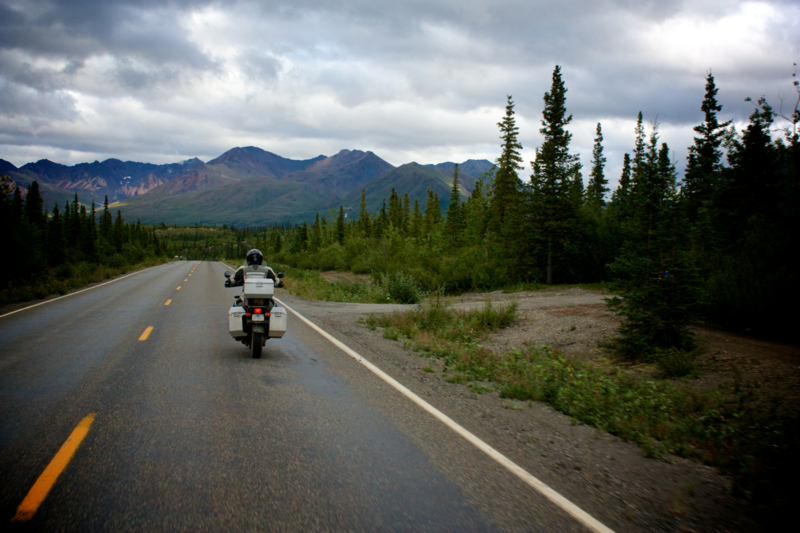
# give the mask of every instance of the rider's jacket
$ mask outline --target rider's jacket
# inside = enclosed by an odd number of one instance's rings
[[[258,272],[266,273],[266,277],[273,280],[277,286],[278,279],[273,270],[269,266],[263,265],[243,265],[236,270],[232,277],[235,285],[243,285],[245,273]]]

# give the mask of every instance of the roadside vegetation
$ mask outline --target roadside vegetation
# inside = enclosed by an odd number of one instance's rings
[[[80,203],[77,193],[73,201],[65,204],[63,210],[56,204],[51,212],[44,207],[37,181],[32,183],[24,200],[18,186],[12,193],[7,186],[9,179],[4,175],[0,184],[0,223],[5,241],[4,260],[0,266],[0,305],[26,301],[66,292],[128,272],[168,261],[170,256],[166,246],[158,239],[154,228],[125,222],[119,212],[115,221],[106,204],[102,213],[98,216],[93,203],[90,209]]]
[[[776,511],[785,510],[792,504],[794,477],[800,469],[800,460],[795,453],[800,447],[800,419],[797,412],[777,399],[765,403],[744,380],[740,370],[732,382],[723,383],[715,390],[695,390],[690,379],[658,379],[641,379],[619,366],[576,362],[549,348],[524,346],[499,354],[481,345],[489,334],[516,321],[516,304],[493,306],[488,302],[483,308],[467,311],[453,310],[443,298],[433,297],[412,311],[381,315],[371,315],[362,321],[371,329],[381,328],[384,338],[399,341],[422,356],[441,359],[446,382],[468,384],[474,393],[499,392],[500,397],[512,400],[545,402],[580,422],[637,444],[646,456],[662,458],[669,454],[696,459],[719,468],[734,479],[734,492]]]

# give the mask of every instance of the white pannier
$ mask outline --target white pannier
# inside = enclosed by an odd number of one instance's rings
[[[246,311],[243,307],[234,306],[229,309],[228,317],[229,319],[229,333],[234,338],[242,338],[246,336],[243,329],[243,318]]]
[[[285,309],[281,306],[275,306],[270,310],[269,329],[268,338],[282,338],[287,329],[287,314]]]

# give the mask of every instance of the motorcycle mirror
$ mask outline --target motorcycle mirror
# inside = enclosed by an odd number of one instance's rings
[[[277,275],[278,278],[280,279],[284,277],[284,273],[283,272],[279,272]]]
[[[230,278],[231,277],[231,273],[230,271],[226,271],[225,270],[224,275],[226,278]]]

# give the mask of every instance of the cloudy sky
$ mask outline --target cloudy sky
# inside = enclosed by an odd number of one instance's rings
[[[370,150],[394,165],[497,158],[500,144],[496,123],[502,118],[506,95],[514,95],[524,159],[529,162],[538,143],[543,93],[549,89],[554,65],[561,65],[567,89],[567,106],[572,115],[573,149],[588,166],[596,122],[603,123],[609,177],[616,182],[623,153],[632,147],[634,120],[640,109],[648,123],[658,117],[662,139],[671,145],[680,168],[700,115],[706,73],[711,69],[720,88],[721,118],[745,122],[753,107],[744,98],[764,95],[775,105],[793,106],[797,96],[791,83],[794,62],[800,62],[800,4],[796,0],[744,2],[733,0],[585,0],[563,1],[523,0],[324,0],[248,1],[0,0],[0,157],[18,165],[44,158],[66,164],[110,158],[163,163],[198,157],[206,161],[235,146],[253,145],[286,157],[307,158],[348,149]]]

